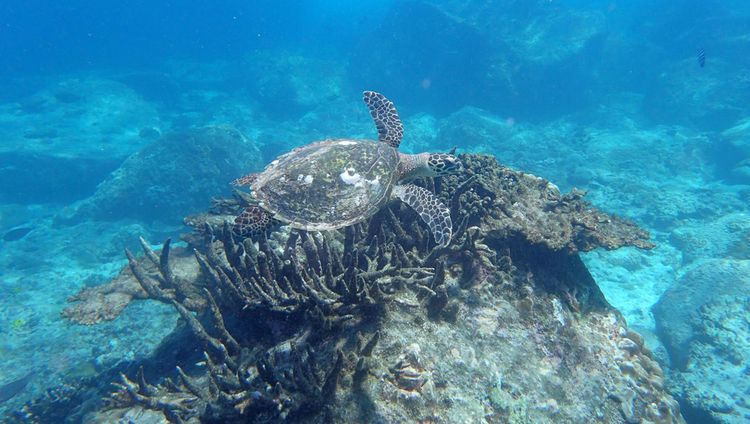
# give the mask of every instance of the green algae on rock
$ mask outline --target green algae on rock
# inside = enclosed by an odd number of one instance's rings
[[[199,367],[185,357],[175,370],[148,380],[143,373],[122,375],[106,406],[88,416],[89,422],[114,420],[147,412],[172,422],[383,422],[683,422],[677,404],[663,388],[661,371],[638,334],[629,329],[619,313],[610,307],[576,253],[600,247],[611,249],[627,245],[649,249],[648,234],[631,223],[602,213],[583,201],[581,192],[563,195],[548,181],[499,166],[491,156],[462,155],[467,175],[417,181],[450,205],[456,227],[451,245],[436,248],[416,213],[394,202],[365,222],[336,232],[279,231],[255,241],[236,239],[229,228],[229,218],[246,204],[242,196],[217,202],[214,211],[189,219],[198,228],[185,239],[195,250],[193,265],[166,244],[160,253],[151,250],[145,242],[142,260],[128,253],[132,277],[149,297],[173,305],[194,335],[195,348],[204,352]]]

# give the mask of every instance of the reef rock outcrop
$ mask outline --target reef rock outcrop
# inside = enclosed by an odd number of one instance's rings
[[[669,386],[689,410],[686,414],[692,418],[708,422],[734,423],[747,421],[750,417],[750,404],[744,400],[750,388],[747,372],[750,366],[750,332],[747,318],[750,312],[747,294],[750,290],[750,260],[725,258],[721,259],[705,259],[694,262],[676,283],[666,291],[654,308],[657,330],[670,355],[672,371],[669,377]]]
[[[181,211],[199,209],[214,196],[226,190],[227,182],[257,167],[260,153],[238,130],[230,127],[208,127],[200,129],[171,133],[162,137],[131,156],[100,185],[92,196],[80,202],[61,218],[76,221],[85,219],[112,220],[127,218],[137,218],[147,221],[158,220],[175,222],[181,219]]]
[[[491,156],[462,155],[466,174],[419,182],[450,205],[456,230],[451,245],[438,248],[414,211],[394,202],[367,221],[343,230],[321,233],[285,229],[256,239],[237,240],[228,224],[245,202],[245,195],[215,202],[210,212],[187,218],[196,230],[182,238],[195,250],[193,264],[167,242],[159,253],[145,244],[142,259],[128,252],[130,274],[149,298],[173,305],[194,338],[184,357],[174,358],[175,371],[153,375],[143,371],[121,374],[106,402],[84,422],[114,421],[139,416],[184,423],[211,422],[527,422],[684,423],[677,404],[663,388],[661,371],[639,335],[628,328],[620,314],[609,306],[576,252],[602,247],[613,249],[626,244],[649,249],[648,234],[629,222],[603,214],[583,200],[580,192],[563,195],[548,181],[499,166]],[[163,360],[157,355],[145,363]]]
[[[686,418],[692,422],[711,422],[728,423],[750,421],[750,404],[744,400],[750,392],[748,373],[750,366],[750,327],[748,323],[748,295],[750,283],[750,217],[740,213],[731,213],[707,224],[705,220],[673,230],[670,241],[683,252],[684,270],[673,285],[661,297],[653,309],[657,332],[669,354],[670,368],[666,381],[668,386],[684,407]]]

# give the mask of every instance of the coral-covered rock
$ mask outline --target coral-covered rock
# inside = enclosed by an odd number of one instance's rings
[[[683,423],[677,404],[663,388],[661,371],[641,339],[608,304],[576,253],[598,247],[613,248],[627,244],[648,248],[647,234],[631,224],[601,213],[582,200],[580,193],[561,195],[548,181],[500,167],[491,157],[462,155],[467,174],[418,181],[450,205],[456,228],[450,246],[435,246],[419,217],[406,206],[395,202],[365,222],[339,231],[320,233],[291,230],[237,240],[227,221],[246,203],[243,197],[215,202],[213,210],[188,218],[197,231],[185,238],[194,249],[194,260],[166,244],[159,253],[143,242],[144,259],[128,254],[130,272],[149,298],[172,305],[199,342],[189,351],[204,350],[200,368],[194,356],[179,360],[177,370],[149,377],[142,371],[121,375],[103,408],[88,415],[89,422],[125,419],[148,410],[170,422],[365,422],[582,422],[592,420],[608,423],[636,422]],[[146,362],[161,361],[158,354]]]
[[[750,305],[747,294],[750,290],[750,260],[740,259],[719,258],[695,260],[673,286],[665,292],[653,309],[658,334],[665,345],[670,356],[672,369],[668,379],[668,386],[686,407],[685,417],[696,422],[715,422],[728,423],[743,422],[750,418],[750,404],[744,400],[749,387],[747,373],[750,366],[750,326],[748,320]]]
[[[688,363],[684,370],[674,373],[669,386],[674,386],[675,395],[680,397],[682,402],[690,406],[690,411],[709,415],[717,422],[727,423],[744,422],[750,419],[750,404],[747,400],[747,394],[750,389],[750,380],[747,375],[750,364],[750,324],[750,297],[726,295],[712,297],[710,301],[703,305],[697,313],[693,315],[689,323],[694,333],[701,335],[690,343]]]
[[[750,298],[743,296],[713,296],[691,318],[689,323],[694,334],[698,335],[690,344],[688,351],[689,358],[685,368],[670,375],[668,386],[687,408],[685,415],[692,422],[709,422],[732,423],[746,422],[750,417],[750,404],[747,400],[747,394],[750,390],[750,380],[747,373],[750,366]]]
[[[168,134],[128,158],[108,179],[101,183],[94,194],[81,202],[66,215],[65,219],[76,220],[90,219],[101,220],[115,220],[125,218],[138,218],[147,221],[160,220],[178,222],[186,212],[197,210],[216,194],[228,191],[228,182],[259,167],[259,154],[256,147],[237,130],[226,127],[209,127],[200,129]]]
[[[707,259],[694,262],[672,287],[667,290],[653,309],[659,334],[671,356],[673,368],[684,371],[690,360],[690,344],[704,336],[696,331],[691,322],[707,304],[723,296],[742,296],[747,294],[750,289],[750,260],[732,259]]]
[[[500,232],[505,240],[518,236],[523,237],[527,243],[542,244],[553,250],[566,250],[570,252],[587,251],[600,247],[615,249],[625,245],[648,249],[654,245],[648,241],[649,234],[629,221],[599,211],[583,200],[584,192],[576,191],[562,195],[557,187],[548,181],[530,174],[519,173],[498,165],[494,158],[487,156],[468,156],[466,160],[468,169],[467,174],[477,177],[477,184],[472,193],[476,200],[475,204],[486,210],[477,224],[489,233]]]

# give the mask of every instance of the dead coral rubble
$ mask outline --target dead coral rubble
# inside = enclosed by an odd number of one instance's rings
[[[337,232],[315,233],[293,230],[245,240],[236,239],[227,221],[244,204],[244,198],[217,201],[212,212],[189,218],[196,231],[185,238],[194,250],[193,266],[167,241],[159,254],[143,242],[144,258],[139,260],[128,251],[129,271],[149,298],[172,304],[202,344],[203,360],[197,365],[186,364],[159,383],[147,381],[142,372],[134,377],[122,375],[105,409],[95,419],[119,419],[135,409],[158,411],[171,422],[258,422],[295,421],[358,422],[367,417],[385,422],[412,420],[452,421],[450,402],[440,402],[436,392],[453,390],[468,375],[460,372],[453,380],[444,378],[452,369],[436,370],[434,354],[444,358],[443,368],[456,348],[480,350],[481,340],[470,337],[477,345],[441,346],[441,339],[459,341],[474,311],[503,306],[513,317],[523,352],[507,352],[509,356],[542,354],[542,358],[556,358],[571,350],[570,368],[578,361],[593,367],[607,361],[596,389],[602,403],[599,413],[602,422],[634,422],[640,418],[660,422],[681,422],[678,409],[661,387],[661,372],[616,313],[608,306],[575,253],[601,246],[611,249],[628,244],[648,249],[647,234],[628,222],[605,215],[584,202],[579,194],[561,196],[555,187],[544,180],[500,167],[492,157],[463,155],[467,175],[418,181],[450,204],[456,226],[451,245],[437,248],[414,211],[394,202],[367,221]],[[575,422],[587,401],[545,398],[547,408],[525,409],[525,418],[535,421],[552,413]],[[486,416],[499,420],[524,411],[507,410],[503,396],[534,398],[543,387],[516,385],[513,393],[505,383],[495,400],[486,403]],[[613,347],[582,346],[597,330]],[[558,378],[558,386],[569,383],[566,370]],[[492,334],[510,334],[510,330],[498,328]],[[557,321],[571,324],[559,331]],[[405,342],[404,336],[423,344]]]

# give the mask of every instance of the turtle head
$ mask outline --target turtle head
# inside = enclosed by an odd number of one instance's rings
[[[441,176],[455,174],[461,171],[463,167],[461,160],[456,156],[451,154],[445,154],[441,153],[439,154],[430,154],[427,161],[427,166],[434,176]]]

